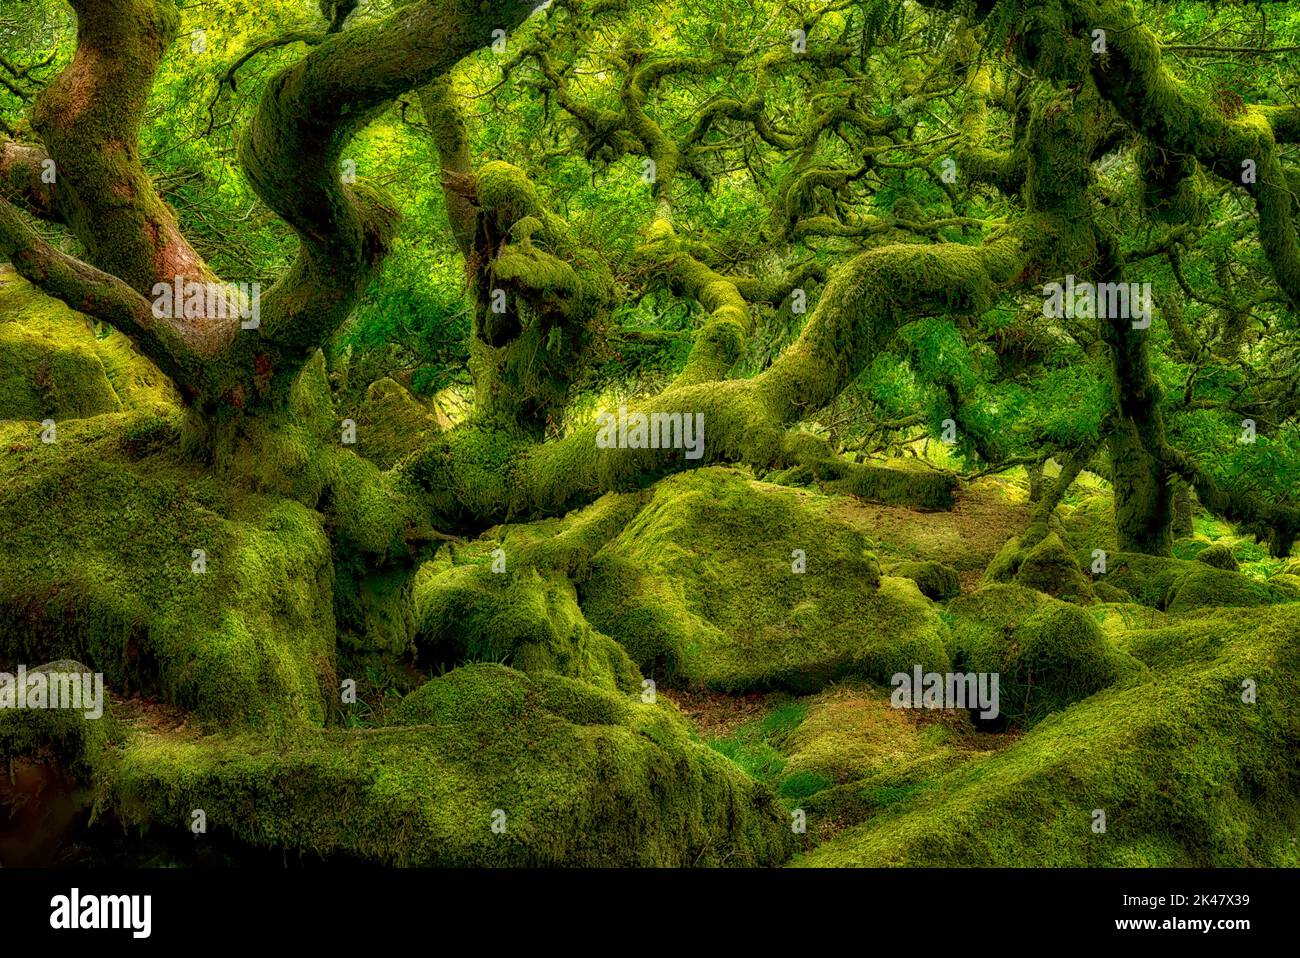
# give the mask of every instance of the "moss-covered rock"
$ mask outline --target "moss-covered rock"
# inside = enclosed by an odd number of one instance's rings
[[[575,588],[566,576],[551,573],[544,575],[532,568],[494,572],[490,555],[488,561],[420,575],[416,585],[417,649],[419,660],[426,668],[459,664],[467,661],[504,663],[525,672],[546,671],[580,679],[603,688],[627,692],[640,691],[642,676],[620,644],[592,628],[579,607]]]
[[[1117,682],[1124,675],[1141,670],[1139,664],[1112,646],[1089,611],[1016,585],[993,585],[953,601],[948,608],[953,620],[951,638],[954,669],[999,674],[1000,715],[1011,725],[1030,725]]]
[[[33,423],[0,423],[0,570],[0,661],[12,663],[72,658],[101,673],[114,693],[143,692],[191,709],[203,719],[271,725],[325,720],[327,697],[335,695],[332,553],[319,516],[294,501],[250,494],[177,460],[170,451],[153,451],[134,459],[132,451],[151,450],[150,430],[137,428],[143,420],[114,415],[63,423],[55,443],[43,444]]]
[[[356,420],[356,444],[358,453],[384,469],[388,469],[412,452],[427,447],[434,436],[442,431],[435,411],[422,403],[396,380],[386,379],[377,380],[368,387],[365,398]]]
[[[1300,599],[1300,576],[1290,573],[1280,572],[1268,578],[1268,584],[1277,592],[1292,599]]]
[[[1081,498],[1076,504],[1059,506],[1057,511],[1064,534],[1064,538],[1073,548],[1075,557],[1081,565],[1090,566],[1094,550],[1101,549],[1109,554],[1117,549],[1116,539],[1113,496],[1108,493],[1092,493]]]
[[[0,670],[8,672],[0,692],[0,782],[0,862],[9,867],[46,866],[55,861],[71,835],[89,818],[94,799],[95,769],[102,766],[118,734],[106,696],[84,664],[64,660],[29,669],[23,679],[29,683],[34,673],[45,674],[44,708],[17,708],[17,669],[0,658]]]
[[[961,586],[958,571],[938,561],[926,561],[905,561],[891,565],[888,570],[889,575],[910,579],[916,583],[922,594],[935,601],[944,601],[960,594]]]
[[[863,534],[827,516],[827,498],[816,494],[750,481],[734,470],[711,468],[669,478],[657,484],[646,506],[593,558],[589,580],[580,584],[581,606],[593,625],[618,640],[649,678],[706,685],[724,691],[775,688],[811,693],[837,677],[855,674],[881,681],[916,664],[939,671],[947,666],[942,619],[910,579],[882,577]]]
[[[276,746],[251,738],[144,735],[127,746],[114,777],[114,797],[125,819],[179,829],[188,826],[193,808],[204,809],[209,829],[224,831],[249,844],[303,850],[324,856],[399,865],[542,866],[767,866],[781,863],[794,849],[789,816],[777,806],[769,790],[753,781],[721,755],[694,742],[685,724],[668,703],[648,704],[552,674],[526,674],[495,664],[456,669],[406,697],[392,727],[314,732]]]
[[[1132,682],[1102,691],[1037,725],[1003,751],[967,763],[933,779],[873,817],[796,859],[808,866],[956,865],[1051,866],[1300,866],[1294,839],[1300,820],[1300,715],[1292,705],[1300,691],[1300,611],[1286,606],[1261,610],[1246,619],[1233,612],[1218,612],[1137,636],[1129,648],[1151,668]],[[1249,702],[1242,689],[1249,678],[1258,694]],[[1094,827],[1104,812],[1105,830]]]
[[[1075,559],[1056,533],[1050,533],[1026,553],[1017,570],[1013,581],[1020,585],[1068,601],[1086,603],[1093,601],[1095,597],[1089,579],[1084,575]]]
[[[31,286],[7,268],[0,268],[0,420],[61,421],[138,408],[162,409],[174,406],[174,391],[165,377],[152,364],[135,352],[126,336],[112,331],[97,332],[89,320]]]
[[[1103,581],[1128,593],[1140,603],[1171,612],[1182,612],[1206,606],[1250,607],[1292,601],[1297,597],[1283,584],[1254,578],[1238,572],[1217,568],[1203,562],[1130,553],[1117,553],[1109,557]]]
[[[12,700],[0,709],[0,763],[22,757],[54,760],[65,770],[76,776],[88,777],[92,768],[101,762],[105,748],[114,737],[115,729],[106,692],[93,710],[85,700],[79,700],[86,708],[15,708]],[[60,676],[60,681],[92,675],[91,670],[76,661],[61,660],[25,670],[28,677],[36,673]],[[15,666],[6,665],[1,669],[16,679]],[[11,685],[9,694],[16,694]]]
[[[1128,603],[1133,601],[1133,597],[1126,591],[1104,581],[1097,581],[1092,583],[1092,589],[1093,593],[1099,601],[1107,603]]]
[[[956,483],[953,476],[920,467],[912,469],[861,464],[846,468],[844,477],[823,482],[826,491],[858,496],[869,501],[903,506],[923,510],[945,511],[953,508],[953,494]]]
[[[1124,590],[1139,603],[1163,610],[1167,604],[1168,597],[1175,582],[1195,567],[1189,561],[1132,553],[1117,553],[1108,553],[1106,570],[1098,579],[1112,587]]]
[[[1246,607],[1266,605],[1288,600],[1292,597],[1283,590],[1256,579],[1224,569],[1203,566],[1187,572],[1176,581],[1170,591],[1165,608],[1170,614],[1208,606],[1223,606]]]
[[[1223,543],[1214,543],[1196,554],[1195,560],[1215,568],[1230,571],[1237,571],[1238,563],[1233,551],[1229,546]]]

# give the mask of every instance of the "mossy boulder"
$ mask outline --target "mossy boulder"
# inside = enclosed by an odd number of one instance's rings
[[[806,866],[949,866],[1296,867],[1300,862],[1294,839],[1300,820],[1300,715],[1293,705],[1300,690],[1300,608],[1283,606],[1250,615],[1218,611],[1137,636],[1129,649],[1150,667],[1133,681],[1101,691],[1036,725],[1004,750],[933,777],[868,820],[795,859]],[[1252,702],[1242,692],[1248,678],[1258,692]],[[1095,829],[1099,811],[1105,815],[1105,831]]]
[[[794,849],[789,817],[769,792],[719,754],[693,741],[686,724],[668,703],[649,704],[550,673],[525,674],[499,665],[473,665],[434,679],[406,698],[390,727],[310,732],[276,746],[258,738],[142,735],[126,748],[114,776],[114,799],[124,820],[180,829],[188,824],[193,808],[205,809],[209,829],[224,830],[246,844],[298,850],[331,859],[411,866],[770,866],[783,862]]]
[[[1267,605],[1294,598],[1286,590],[1259,580],[1224,569],[1201,566],[1182,575],[1172,586],[1165,608],[1170,614],[1208,606],[1249,607]]]
[[[382,469],[388,469],[412,452],[427,447],[442,430],[436,413],[395,380],[385,378],[370,384],[356,420],[356,447],[359,454],[372,461]]]
[[[952,602],[948,609],[952,617],[951,646],[955,670],[998,674],[1001,718],[1015,727],[1032,724],[1117,682],[1122,676],[1142,670],[1139,664],[1112,646],[1089,611],[1017,585],[991,585]]]
[[[890,675],[919,663],[929,670],[946,668],[945,629],[936,609],[911,580],[882,576],[865,535],[827,515],[828,498],[814,493],[754,482],[735,470],[708,468],[665,479],[655,486],[645,506],[591,561],[589,578],[579,584],[582,608],[594,626],[618,640],[648,677],[732,691],[779,688],[812,693],[838,677],[854,674],[885,682]]]
[[[1099,601],[1106,603],[1128,603],[1133,601],[1133,597],[1126,591],[1104,581],[1096,581],[1091,584],[1093,593]]]
[[[1296,599],[1300,599],[1300,575],[1283,572],[1272,575],[1267,581],[1270,587],[1280,593]]]
[[[165,376],[134,350],[125,335],[107,330],[97,333],[91,322],[59,301],[47,296],[5,267],[0,267],[0,420],[61,421],[138,408],[166,408],[174,405],[174,391]]]
[[[1099,581],[1128,593],[1139,603],[1163,610],[1166,606],[1170,592],[1176,582],[1188,572],[1204,566],[1194,566],[1190,561],[1132,553],[1108,553],[1105,573],[1099,574]]]
[[[8,708],[0,708],[0,761],[8,762],[20,757],[53,760],[73,775],[84,776],[102,759],[102,753],[114,737],[115,728],[106,690],[95,715],[89,705],[83,709],[68,708],[16,709],[11,701]],[[91,670],[79,662],[60,660],[25,670],[29,678],[35,673],[72,677],[91,676]],[[0,669],[13,676],[15,666],[5,664]]]
[[[1101,580],[1114,587],[1122,589],[1140,603],[1171,612],[1182,612],[1207,606],[1253,607],[1291,601],[1298,597],[1285,584],[1257,579],[1238,572],[1217,568],[1204,562],[1130,553],[1117,553],[1108,557],[1107,570]]]
[[[1058,533],[1059,524],[1053,520],[1045,534],[1040,528],[1037,532],[1013,537],[1006,542],[986,568],[982,581],[984,585],[1015,583],[1051,596],[1085,605],[1097,600],[1092,583]]]
[[[825,789],[886,775],[897,776],[924,768],[932,773],[960,758],[962,750],[961,730],[971,728],[966,713],[924,714],[892,707],[888,691],[875,686],[851,683],[832,687],[803,702],[807,712],[801,723],[790,732],[785,743],[786,757],[779,780],[779,793],[788,799],[805,799]]]
[[[1082,497],[1073,505],[1061,505],[1057,510],[1065,539],[1073,548],[1075,557],[1082,566],[1089,567],[1094,550],[1101,549],[1109,554],[1117,550],[1113,498],[1109,493],[1092,493]]]
[[[531,568],[493,572],[491,554],[484,561],[439,572],[422,573],[416,583],[417,657],[424,668],[453,666],[467,661],[504,663],[524,672],[549,671],[579,679],[610,690],[640,691],[642,676],[621,645],[591,627],[578,604],[576,590],[567,577],[553,573],[542,574]]]
[[[1224,543],[1215,543],[1196,554],[1195,561],[1201,562],[1214,568],[1231,571],[1237,571],[1238,563],[1232,549]]]
[[[145,693],[193,710],[201,719],[268,726],[325,720],[327,700],[336,695],[331,550],[319,515],[293,501],[250,494],[174,458],[170,451],[131,452],[153,449],[150,429],[135,428],[143,420],[118,414],[62,423],[56,443],[42,443],[32,423],[0,423],[0,427],[0,578],[0,661],[12,663],[72,658],[102,674],[113,693]]]
[[[1083,573],[1076,560],[1056,533],[1050,533],[1026,553],[1021,561],[1014,577],[1016,583],[1054,597],[1073,602],[1086,603],[1093,601],[1095,597],[1089,579]]]
[[[960,594],[961,586],[958,571],[938,561],[925,561],[906,561],[893,564],[888,569],[889,575],[910,579],[916,583],[922,594],[935,601],[944,601]]]
[[[892,466],[861,464],[847,470],[844,477],[823,482],[823,488],[829,492],[857,496],[868,501],[903,506],[924,511],[947,511],[953,508],[956,483],[951,475],[920,466],[909,468],[901,461]]]

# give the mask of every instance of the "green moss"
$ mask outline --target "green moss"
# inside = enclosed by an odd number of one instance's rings
[[[552,573],[544,576],[532,568],[511,569],[507,557],[506,572],[493,572],[491,555],[487,561],[420,576],[416,587],[416,647],[420,662],[427,667],[472,661],[505,663],[524,672],[549,671],[583,680],[601,688],[640,693],[642,677],[620,644],[590,627],[579,607],[574,587],[566,577]]]
[[[1057,534],[1050,533],[1025,555],[1016,572],[1014,581],[1018,584],[1067,601],[1086,603],[1095,600],[1091,584]]]
[[[948,722],[970,726],[966,715],[945,715],[935,724],[921,725],[917,713],[891,707],[889,693],[876,687],[852,684],[831,688],[806,701],[807,717],[791,734],[785,750],[787,754],[779,791],[786,796],[794,788],[802,798],[814,793],[802,790],[810,781],[821,781],[824,788],[870,779],[885,773],[900,774],[906,770],[958,761],[962,752],[960,739],[949,731]]]
[[[94,768],[103,762],[106,750],[118,735],[118,729],[112,718],[106,689],[100,715],[91,717],[88,709],[0,709],[0,762],[8,763],[20,757],[55,761],[62,768],[82,780],[89,780]],[[79,663],[63,660],[28,669],[28,677],[37,672],[77,675],[91,671]],[[12,674],[13,665],[3,667]]]
[[[1300,715],[1292,706],[1300,686],[1300,610],[1284,607],[1259,611],[1247,621],[1229,611],[1155,632],[1133,649],[1153,667],[1136,682],[1105,690],[1045,720],[998,754],[969,762],[796,860],[811,866],[954,865],[1017,866],[1296,866],[1300,860],[1292,838],[1300,824]],[[1254,705],[1242,701],[1243,680],[1253,678],[1260,693]],[[1093,831],[1095,809],[1106,813],[1106,832]]]
[[[693,742],[685,725],[668,704],[646,705],[559,676],[481,665],[461,668],[425,685],[399,706],[397,726],[357,731],[321,731],[275,748],[255,739],[142,736],[127,747],[114,777],[114,798],[126,820],[184,829],[196,807],[205,810],[209,828],[229,833],[245,842],[394,865],[549,866],[760,866],[778,864],[791,853],[793,841],[789,821],[768,792],[720,755]]]
[[[1224,543],[1219,542],[1211,545],[1197,553],[1195,560],[1219,569],[1231,571],[1237,571],[1238,563],[1231,547]]]
[[[922,594],[935,601],[943,601],[954,597],[960,593],[961,587],[957,571],[951,567],[936,561],[905,561],[889,566],[889,575],[910,579],[916,583]]]
[[[915,509],[941,511],[953,509],[955,483],[952,476],[926,469],[911,470],[868,465],[846,464],[844,478],[825,482],[826,491],[855,495],[872,502],[907,506]]]
[[[57,422],[135,408],[166,409],[174,405],[174,393],[165,377],[144,358],[135,353],[125,336],[109,330],[98,336],[91,322],[7,270],[0,270],[0,419],[42,421],[48,418]]]
[[[1175,559],[1132,553],[1117,552],[1108,554],[1106,572],[1099,576],[1099,580],[1113,587],[1127,591],[1137,602],[1164,610],[1173,585],[1180,577],[1193,568],[1191,563]]]
[[[1112,495],[1095,493],[1081,498],[1076,504],[1058,507],[1064,538],[1073,548],[1075,556],[1079,563],[1086,568],[1090,567],[1094,550],[1100,549],[1109,554],[1117,550],[1113,501]]]
[[[324,720],[334,681],[331,553],[319,516],[292,501],[249,494],[160,452],[130,458],[141,434],[124,415],[64,423],[54,444],[41,443],[31,424],[0,424],[0,536],[0,657],[15,663],[71,657],[104,674],[113,693],[147,693],[193,710],[201,719],[269,725]],[[194,573],[194,550],[203,550],[206,573]]]
[[[399,383],[391,379],[381,379],[371,384],[367,390],[364,404],[358,413],[356,421],[357,452],[383,469],[388,469],[410,453],[426,447],[441,430],[435,414]]]
[[[1192,569],[1180,578],[1171,589],[1165,611],[1176,613],[1207,606],[1224,606],[1245,607],[1265,605],[1293,598],[1288,592],[1261,581],[1223,569],[1211,567]]]
[[[1132,601],[1132,596],[1124,590],[1104,581],[1099,581],[1092,584],[1093,593],[1099,601],[1109,603],[1127,603]]]
[[[1199,553],[1210,547],[1213,542],[1204,536],[1190,536],[1175,540],[1172,546],[1172,554],[1175,558],[1187,560],[1195,559]]]
[[[884,682],[894,673],[921,662],[928,670],[945,668],[944,627],[935,609],[909,579],[882,578],[864,535],[827,515],[830,500],[812,493],[755,483],[733,470],[710,468],[668,478],[655,486],[645,507],[592,561],[590,579],[579,584],[583,610],[595,626],[618,640],[648,676],[658,680],[697,683],[727,691],[774,688],[808,693],[843,675],[858,674]]]
[[[1284,584],[1274,584],[1200,562],[1130,553],[1118,553],[1109,557],[1103,581],[1127,592],[1138,602],[1172,612],[1181,612],[1204,606],[1226,606],[1249,607],[1291,601],[1296,597]]]
[[[953,601],[948,608],[953,620],[951,638],[954,669],[998,674],[1001,716],[1011,725],[1030,725],[1117,682],[1123,676],[1140,670],[1138,663],[1113,647],[1088,611],[1017,585],[993,585]]]

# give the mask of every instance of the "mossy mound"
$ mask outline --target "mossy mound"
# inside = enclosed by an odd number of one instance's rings
[[[796,799],[809,796],[826,787],[842,785],[886,774],[894,775],[921,768],[935,771],[959,758],[952,724],[970,724],[965,713],[947,715],[940,721],[933,721],[937,713],[926,713],[924,724],[918,712],[891,707],[889,692],[875,687],[850,685],[831,688],[806,701],[807,716],[790,735],[779,790],[783,796]]]
[[[75,775],[84,776],[102,759],[103,751],[114,736],[114,728],[106,689],[99,710],[100,714],[92,716],[89,709],[48,708],[30,709],[0,708],[0,761],[6,762],[22,757],[56,761],[62,768]],[[27,676],[38,673],[78,676],[91,672],[85,665],[69,660],[62,660],[27,669]],[[10,671],[8,666],[0,671]]]
[[[1284,572],[1273,574],[1267,581],[1269,586],[1300,599],[1300,576]]]
[[[1126,591],[1103,581],[1092,582],[1092,592],[1099,601],[1105,603],[1129,603],[1133,601],[1133,597]]]
[[[849,470],[843,478],[827,481],[823,485],[828,492],[858,496],[869,501],[904,506],[925,511],[945,511],[953,509],[955,481],[951,475],[920,467],[909,468],[901,460],[898,466],[859,465]]]
[[[812,693],[838,677],[855,674],[881,681],[920,662],[927,670],[947,668],[943,624],[936,610],[909,579],[883,578],[863,534],[828,517],[826,496],[750,481],[737,471],[711,467],[665,479],[655,486],[647,504],[591,561],[590,578],[580,585],[582,608],[593,625],[619,641],[646,675],[657,680],[701,684],[724,692],[771,688]]]
[[[434,411],[419,401],[410,391],[394,380],[386,378],[370,384],[356,420],[356,451],[383,469],[388,469],[412,452],[425,448],[442,429]]]
[[[1152,668],[1139,679],[1098,693],[1045,720],[997,754],[965,763],[795,861],[806,866],[1115,866],[1216,867],[1300,865],[1293,836],[1300,825],[1300,715],[1293,705],[1300,688],[1300,608],[1261,609],[1247,620],[1232,612],[1219,612],[1136,637],[1131,650]],[[1250,679],[1258,692],[1255,702],[1243,701],[1243,683]]]
[[[590,627],[579,607],[575,588],[566,577],[552,573],[544,575],[531,568],[495,573],[489,561],[419,576],[416,586],[416,645],[419,662],[425,667],[456,665],[466,661],[504,663],[524,672],[549,671],[579,679],[610,690],[640,691],[642,676],[620,644]]]
[[[0,420],[61,421],[132,409],[166,409],[174,405],[174,390],[159,370],[133,350],[126,336],[107,330],[98,335],[89,320],[33,287],[6,268],[0,268]]]
[[[96,703],[94,686],[82,685],[74,692],[70,683],[80,683],[90,671],[80,663],[64,660],[26,670],[29,681],[34,673],[46,673],[45,704],[53,704],[56,686],[60,687],[59,702],[66,703],[62,695],[73,694],[72,702],[84,708],[14,708],[17,693],[13,683],[5,686],[6,707],[0,708],[0,832],[0,862],[9,867],[47,866],[56,861],[70,833],[88,818],[94,801],[93,770],[103,763],[118,730],[112,718],[106,692]],[[86,690],[92,692],[89,699],[81,697]],[[11,670],[7,683],[17,678]]]
[[[1016,536],[1008,540],[986,568],[982,581],[985,585],[1012,583],[1058,598],[1080,604],[1090,604],[1098,599],[1092,581],[1083,572],[1075,558],[1056,531],[1049,531],[1040,538]]]
[[[1174,558],[1189,560],[1195,559],[1201,552],[1213,545],[1210,539],[1203,536],[1190,536],[1177,539],[1173,542],[1171,551]]]
[[[190,709],[203,719],[271,725],[325,719],[327,695],[335,695],[331,550],[318,515],[292,501],[243,493],[208,474],[187,467],[153,446],[159,429],[175,439],[175,424],[114,415],[62,423],[55,444],[41,443],[35,423],[0,423],[0,427],[0,580],[0,663],[38,662],[56,658],[72,658],[101,673],[114,693],[144,692]]]
[[[1108,493],[1091,493],[1082,497],[1073,505],[1061,505],[1057,510],[1065,539],[1073,548],[1076,559],[1084,567],[1090,566],[1094,550],[1102,550],[1109,554],[1117,550],[1113,496]]]
[[[998,674],[1001,718],[1013,726],[1030,725],[1117,682],[1121,676],[1142,670],[1138,663],[1112,647],[1090,612],[1017,585],[992,585],[950,603],[949,612],[953,619],[951,643],[955,670]]]
[[[1203,567],[1189,572],[1176,581],[1171,590],[1165,608],[1170,614],[1210,606],[1252,607],[1294,600],[1297,596],[1292,591],[1277,583],[1269,583],[1227,570],[1213,567]]]
[[[961,588],[959,573],[951,567],[936,561],[905,561],[891,565],[888,569],[889,575],[910,579],[915,582],[924,596],[936,601],[944,601],[960,594]]]
[[[1286,584],[1258,579],[1236,572],[1211,566],[1203,562],[1130,553],[1117,553],[1108,557],[1107,570],[1101,581],[1127,592],[1138,602],[1168,612],[1182,612],[1207,606],[1253,607],[1293,601],[1298,597]]]
[[[1238,563],[1232,549],[1224,543],[1214,543],[1198,553],[1195,557],[1195,561],[1201,562],[1214,568],[1231,571],[1237,571]]]
[[[1013,580],[1020,585],[1066,601],[1085,603],[1093,601],[1095,597],[1090,580],[1085,576],[1074,558],[1056,533],[1050,533],[1023,556]]]
[[[455,670],[412,693],[397,710],[400,725],[357,731],[319,731],[273,747],[255,739],[143,736],[126,749],[114,777],[114,796],[125,820],[187,827],[194,809],[204,809],[209,829],[226,831],[247,844],[303,850],[332,858],[421,866],[770,866],[784,861],[794,848],[790,819],[765,789],[720,755],[692,741],[686,725],[668,703],[650,705],[555,675],[522,673],[502,666],[476,665]]]

